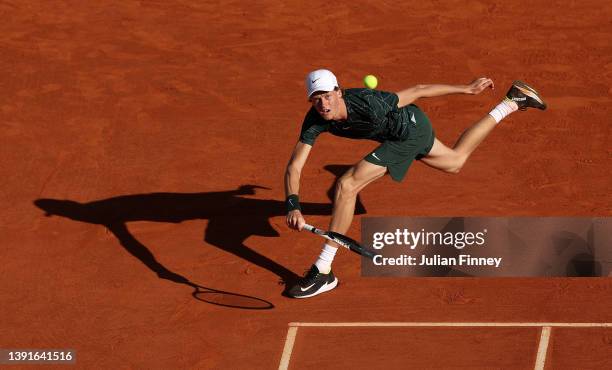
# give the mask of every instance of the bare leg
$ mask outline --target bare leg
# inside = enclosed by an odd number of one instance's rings
[[[341,233],[346,233],[353,219],[357,195],[368,184],[381,177],[387,172],[387,168],[362,160],[347,171],[337,182],[332,215],[329,230]],[[307,298],[334,289],[338,283],[338,279],[331,273],[331,267],[336,251],[341,246],[328,240],[323,247],[318,258],[305,276],[294,286],[287,291],[287,295],[297,298]]]
[[[424,163],[432,167],[446,172],[457,173],[471,154],[477,147],[488,135],[497,124],[491,115],[486,115],[463,133],[458,140],[452,149],[446,146],[436,138],[432,148],[426,157],[421,159]]]
[[[339,180],[337,184],[332,215],[329,228],[330,230],[341,233],[345,233],[349,228],[353,218],[357,194],[370,183],[379,178],[383,177],[387,171],[386,167],[381,166],[370,163],[364,160],[362,160],[347,171]]]

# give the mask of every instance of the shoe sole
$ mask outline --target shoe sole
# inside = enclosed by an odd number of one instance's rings
[[[521,81],[518,80],[513,82],[513,86],[515,86],[524,94],[534,99],[538,102],[544,106],[545,110],[547,106],[546,104],[535,89],[525,83]]]
[[[333,289],[337,286],[339,281],[337,277],[335,277],[335,279],[332,283],[324,285],[320,289],[313,293],[308,295],[300,296],[293,296],[293,298],[299,298],[297,299],[305,298],[309,298],[325,292],[329,291]]]

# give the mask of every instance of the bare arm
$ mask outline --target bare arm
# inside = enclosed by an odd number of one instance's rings
[[[288,196],[292,194],[299,194],[300,178],[301,172],[311,150],[313,146],[299,142],[298,142],[295,147],[286,169],[285,178],[285,195]]]
[[[398,107],[402,107],[412,103],[420,98],[441,96],[453,94],[478,94],[488,87],[494,88],[493,80],[486,78],[480,78],[467,85],[441,85],[437,84],[429,85],[417,85],[407,89],[400,91],[396,93],[399,99],[398,103]]]
[[[298,196],[299,192],[301,172],[312,148],[311,145],[300,142],[298,142],[295,147],[292,154],[286,169],[285,178],[285,195],[288,196],[294,194]],[[294,210],[287,213],[287,225],[292,228],[300,230],[302,229],[305,222],[300,210]]]

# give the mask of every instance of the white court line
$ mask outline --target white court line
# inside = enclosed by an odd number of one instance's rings
[[[535,370],[543,370],[544,368],[546,357],[548,346],[551,330],[551,326],[544,326],[542,329],[537,355],[535,367]]]
[[[564,323],[542,322],[341,322],[319,323],[291,322],[288,327],[612,327],[612,323]]]
[[[293,326],[292,328],[290,325],[287,335],[282,355],[281,360],[279,367],[279,370],[287,370],[288,368],[289,362],[294,344],[297,333],[298,327]]]
[[[565,327],[578,328],[601,327],[612,327],[612,323],[576,323],[532,322],[335,322],[322,323],[290,322],[284,348],[279,366],[279,370],[287,370],[289,365],[293,347],[299,327],[543,327],[542,331],[536,361],[536,370],[543,369],[551,330],[552,327]]]

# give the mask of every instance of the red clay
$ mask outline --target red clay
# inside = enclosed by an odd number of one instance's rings
[[[387,328],[300,328],[290,363],[294,368],[310,369],[315,368],[325,369],[344,368],[375,369],[379,368],[392,369],[460,368],[465,369],[507,369],[532,368],[536,358],[539,330],[534,328]]]
[[[318,2],[263,2],[116,1],[96,4],[74,1],[1,2],[0,115],[1,235],[0,348],[75,348],[81,368],[277,368],[289,321],[523,321],[610,322],[611,279],[362,279],[356,257],[342,251],[333,266],[342,283],[336,291],[307,301],[283,298],[278,280],[302,273],[316,255],[321,240],[288,230],[284,224],[282,178],[307,107],[301,79],[310,69],[329,67],[346,87],[360,86],[363,75],[376,74],[380,89],[393,91],[419,83],[466,83],[478,75],[494,78],[497,90],[478,96],[457,96],[420,102],[441,140],[451,145],[464,128],[489,111],[516,77],[535,85],[549,103],[549,111],[518,113],[502,123],[477,150],[460,175],[446,175],[415,163],[402,185],[385,178],[369,186],[360,196],[368,216],[413,216],[611,215],[610,179],[612,95],[612,8],[602,1],[570,2],[558,7],[542,1],[509,2],[500,7],[484,1],[393,3],[388,1]],[[307,222],[324,227],[330,218],[327,191],[342,168],[325,165],[349,165],[359,160],[375,145],[326,136],[319,138],[303,174],[301,198],[308,205]],[[555,368],[611,367],[612,350],[588,330],[573,344],[574,333],[554,330],[549,355]],[[221,307],[193,299],[190,283],[260,298],[273,304],[275,309],[251,311]],[[504,329],[517,337],[515,345],[523,357],[504,364],[520,366],[533,358],[533,330]],[[479,330],[478,334],[501,352],[508,338]],[[437,345],[426,335],[420,342],[406,333],[407,342],[434,351]],[[357,215],[349,234],[358,238],[360,219]],[[585,353],[572,362],[567,351]],[[468,357],[457,360],[470,365]]]

